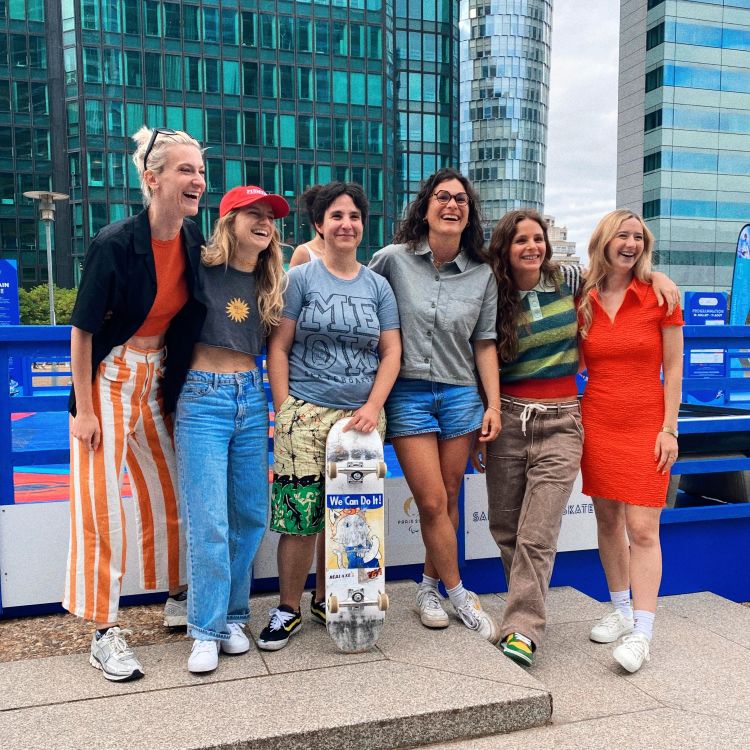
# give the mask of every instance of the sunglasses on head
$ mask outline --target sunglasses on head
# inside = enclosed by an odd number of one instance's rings
[[[433,195],[440,204],[448,204],[452,198],[455,200],[456,205],[462,206],[470,203],[470,199],[466,192],[460,192],[456,194],[452,194],[446,190],[441,190],[433,193]]]
[[[144,172],[147,168],[147,161],[159,134],[168,135],[173,135],[177,133],[176,130],[168,128],[154,128],[144,154],[143,161]]]

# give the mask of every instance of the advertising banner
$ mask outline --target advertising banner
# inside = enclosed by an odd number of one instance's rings
[[[737,243],[731,295],[729,325],[750,325],[750,224],[746,224],[740,232]]]

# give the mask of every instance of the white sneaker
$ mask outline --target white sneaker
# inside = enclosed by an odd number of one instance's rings
[[[633,617],[628,618],[621,614],[618,610],[614,610],[600,620],[592,629],[590,633],[590,640],[599,643],[611,643],[616,641],[623,636],[632,633],[634,625]]]
[[[442,599],[438,591],[434,588],[429,586],[419,585],[417,589],[416,600],[420,615],[420,619],[423,625],[429,628],[443,628],[448,627],[450,621],[448,615],[442,607]]]
[[[229,639],[220,641],[220,648],[224,653],[234,655],[246,653],[250,647],[250,643],[244,631],[243,625],[239,623],[233,622],[228,624],[230,635]]]
[[[483,610],[478,596],[473,592],[467,590],[467,600],[465,605],[459,608],[454,607],[457,614],[462,621],[469,629],[477,631],[481,636],[494,644],[500,639],[500,633],[499,628],[492,617]]]
[[[195,639],[192,647],[190,656],[188,660],[188,670],[193,673],[203,673],[210,672],[216,669],[218,665],[219,642],[215,640],[203,640]]]
[[[644,662],[648,662],[650,658],[650,643],[647,637],[643,633],[637,632],[623,638],[622,643],[615,648],[612,655],[617,662],[630,673],[634,673],[640,669]]]
[[[187,591],[173,596],[170,595],[166,601],[164,609],[164,627],[185,627],[187,624]]]
[[[104,677],[111,681],[127,681],[137,679],[144,676],[144,670],[137,658],[126,642],[125,637],[132,635],[132,631],[113,626],[108,629],[105,634],[98,638],[95,631],[92,638],[90,657],[90,664],[103,672]]]

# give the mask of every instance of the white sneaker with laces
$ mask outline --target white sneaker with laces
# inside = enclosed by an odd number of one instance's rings
[[[632,633],[634,625],[633,617],[628,618],[621,614],[618,610],[614,610],[600,620],[592,629],[590,633],[590,640],[599,643],[611,643],[616,641],[623,636]]]
[[[613,652],[613,658],[624,668],[631,673],[638,671],[644,663],[650,661],[650,643],[645,634],[638,632],[624,636],[621,644],[616,647]]]
[[[134,680],[144,676],[144,670],[137,658],[126,642],[126,636],[132,635],[132,631],[115,626],[108,629],[99,639],[95,630],[92,639],[90,657],[90,664],[103,672],[104,677],[111,681],[125,681]]]
[[[193,673],[203,673],[210,672],[216,669],[218,665],[219,642],[215,640],[205,640],[195,639],[191,651],[188,661],[188,670]]]
[[[461,607],[454,607],[457,614],[462,621],[469,629],[477,631],[481,636],[494,644],[500,639],[500,633],[499,628],[492,617],[482,609],[481,603],[477,595],[473,592],[467,590],[467,600],[465,605]]]
[[[434,588],[429,586],[419,585],[417,589],[416,600],[420,615],[420,619],[423,625],[429,628],[443,628],[448,627],[450,621],[448,615],[443,608],[442,603],[442,599],[438,591]]]
[[[228,624],[230,635],[229,639],[220,641],[220,647],[223,652],[227,654],[236,655],[246,653],[250,647],[250,643],[244,631],[244,626],[239,623],[233,622]]]

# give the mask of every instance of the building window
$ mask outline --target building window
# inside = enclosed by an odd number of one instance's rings
[[[647,5],[647,10],[649,10],[656,7],[665,1],[663,0],[648,0]]]
[[[648,30],[646,36],[646,49],[649,50],[658,46],[664,42],[665,38],[665,24],[663,21],[656,26]]]
[[[643,167],[644,174],[661,169],[661,151],[657,151],[657,152],[644,156]]]
[[[185,39],[191,41],[199,41],[200,37],[199,8],[193,5],[184,5],[182,9],[182,34]]]
[[[661,211],[660,204],[661,202],[659,198],[655,200],[649,201],[643,203],[643,209],[642,213],[644,219],[648,219],[653,218],[659,216]]]
[[[646,73],[645,80],[645,91],[649,92],[663,86],[664,71],[663,66],[660,66],[655,69]]]
[[[663,111],[661,108],[645,115],[644,120],[644,131],[647,132],[656,128],[661,127],[662,123]]]

